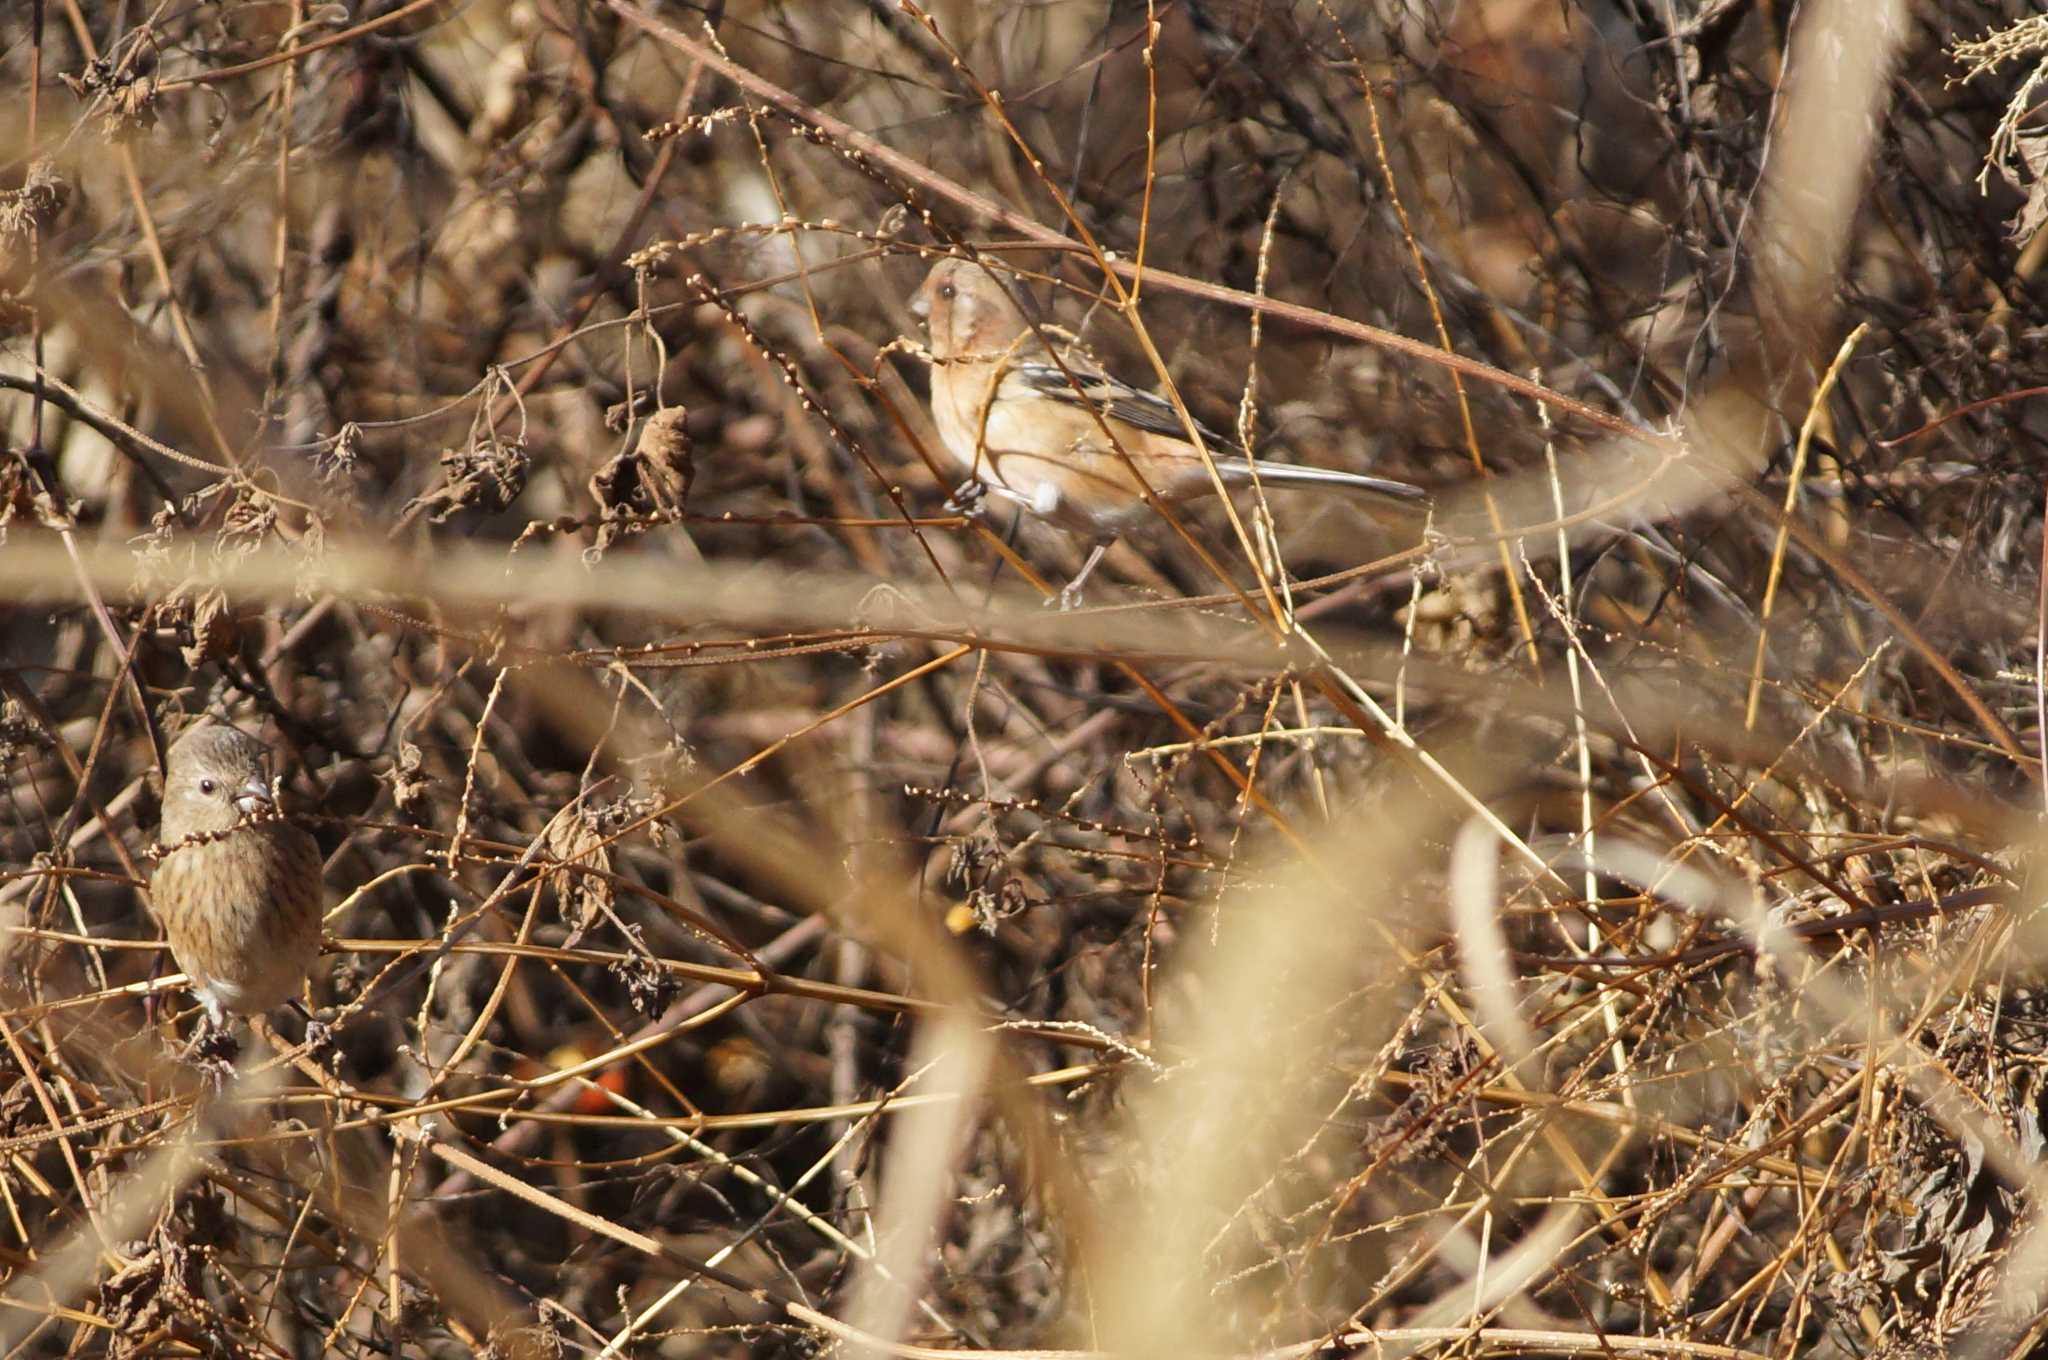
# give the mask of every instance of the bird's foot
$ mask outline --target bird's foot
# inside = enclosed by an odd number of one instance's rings
[[[1111,541],[1102,539],[1094,544],[1082,567],[1062,588],[1056,597],[1050,597],[1046,602],[1048,606],[1056,604],[1059,612],[1068,612],[1080,606],[1082,588],[1102,559]]]
[[[217,1094],[234,1074],[234,1063],[240,1052],[239,1040],[229,1031],[209,1017],[201,1020],[195,1034],[181,1055],[182,1059],[194,1068],[208,1089]]]
[[[978,479],[968,478],[955,488],[945,503],[944,508],[949,513],[972,517],[982,513],[988,493],[988,487]]]
[[[339,1055],[334,1028],[324,1019],[308,1017],[304,1033],[304,1046],[308,1054],[314,1061],[331,1067]]]
[[[225,1060],[231,1061],[239,1055],[240,1047],[238,1040],[226,1027],[210,1018],[204,1018],[200,1022],[184,1053],[185,1058],[196,1061]]]

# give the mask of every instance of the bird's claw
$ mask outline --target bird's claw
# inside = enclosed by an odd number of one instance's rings
[[[948,513],[972,517],[981,514],[988,492],[986,485],[977,479],[970,478],[957,485],[943,506]]]
[[[209,1018],[203,1018],[180,1057],[193,1067],[209,1091],[217,1094],[234,1074],[234,1063],[240,1052],[240,1044],[233,1034]]]
[[[193,1060],[191,1065],[208,1096],[217,1096],[224,1090],[235,1075],[235,1068],[232,1059],[207,1057]]]

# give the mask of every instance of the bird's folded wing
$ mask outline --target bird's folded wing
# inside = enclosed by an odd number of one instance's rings
[[[1179,413],[1165,400],[1095,371],[1070,364],[1066,370],[1047,362],[1015,362],[1003,376],[997,399],[1041,398],[1084,410],[1089,408],[1138,430],[1179,441],[1187,462],[1195,463],[1194,451],[1186,446],[1186,430]],[[1427,491],[1403,482],[1359,473],[1263,459],[1257,463],[1259,477],[1272,484],[1342,489],[1392,501],[1420,504],[1432,499]],[[1241,445],[1197,423],[1217,470],[1227,483],[1249,483],[1254,469]]]
[[[1179,414],[1169,402],[1110,377],[1071,364],[1066,371],[1050,363],[1026,362],[1014,364],[1005,376],[1002,395],[1034,395],[1077,406],[1088,407],[1135,428],[1185,442],[1188,434]],[[1237,442],[1196,422],[1205,443],[1215,453],[1243,454]]]

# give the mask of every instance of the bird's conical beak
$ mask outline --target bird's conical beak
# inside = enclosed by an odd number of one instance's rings
[[[268,782],[261,774],[252,777],[236,792],[235,803],[239,811],[245,815],[273,811],[274,799]]]

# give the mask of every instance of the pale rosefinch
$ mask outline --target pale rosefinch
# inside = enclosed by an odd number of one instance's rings
[[[208,721],[180,737],[168,754],[159,841],[163,852],[151,878],[151,896],[173,953],[216,1029],[228,1014],[259,1014],[297,995],[319,952],[323,909],[322,858],[312,835],[278,815],[267,774],[267,750],[260,741],[236,729]]]

